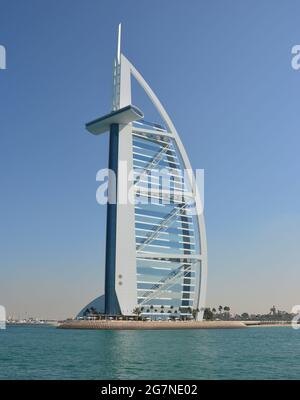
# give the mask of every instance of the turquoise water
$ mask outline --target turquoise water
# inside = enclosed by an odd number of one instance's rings
[[[50,327],[14,326],[0,332],[0,379],[153,379],[300,379],[300,330],[296,331],[289,327],[252,328],[237,330],[144,331],[102,331],[60,330]]]

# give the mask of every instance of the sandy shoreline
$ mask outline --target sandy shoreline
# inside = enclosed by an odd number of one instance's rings
[[[99,320],[95,321],[81,320],[73,320],[69,321],[65,321],[59,324],[58,329],[87,329],[110,330],[162,330],[185,329],[242,329],[247,327],[243,322],[235,321],[203,321],[199,322],[195,321],[128,321],[109,321]]]
[[[83,329],[106,330],[150,330],[197,329],[238,329],[258,327],[291,327],[291,324],[285,323],[281,324],[277,323],[265,323],[261,321],[186,321],[129,321],[111,320],[113,321],[105,320],[67,320],[58,324],[57,328],[62,329]]]

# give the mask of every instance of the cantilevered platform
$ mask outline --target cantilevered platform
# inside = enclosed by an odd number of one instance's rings
[[[128,105],[128,106],[112,112],[90,122],[86,124],[86,128],[91,134],[98,135],[104,133],[110,130],[110,126],[113,124],[127,124],[142,119],[145,115],[137,107],[132,105]]]

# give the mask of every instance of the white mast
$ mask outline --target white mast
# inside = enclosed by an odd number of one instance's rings
[[[121,23],[119,23],[118,28],[118,33],[117,50],[117,63],[120,64],[121,52]]]
[[[121,53],[121,23],[119,23],[118,28],[117,50],[117,52],[116,57],[114,61],[113,74],[113,99],[112,110],[114,111],[119,109],[120,107],[120,75]]]

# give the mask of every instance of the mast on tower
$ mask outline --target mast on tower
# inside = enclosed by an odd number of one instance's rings
[[[113,94],[112,111],[117,111],[120,107],[120,84],[121,62],[121,23],[119,23],[118,28],[117,48],[117,52],[116,57],[114,60],[113,75]]]

